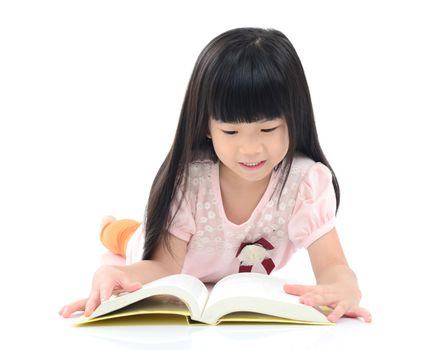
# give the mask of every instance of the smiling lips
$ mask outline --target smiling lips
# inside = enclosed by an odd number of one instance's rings
[[[244,163],[238,163],[246,169],[250,169],[253,170],[258,169],[264,165],[266,161],[265,160],[263,161],[258,162]]]

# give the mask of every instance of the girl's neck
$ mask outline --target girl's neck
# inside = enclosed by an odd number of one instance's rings
[[[221,185],[228,189],[231,189],[239,192],[240,193],[251,193],[264,192],[267,188],[269,184],[270,178],[272,173],[261,180],[257,181],[248,181],[243,179],[232,172],[220,162],[219,163],[219,181]]]

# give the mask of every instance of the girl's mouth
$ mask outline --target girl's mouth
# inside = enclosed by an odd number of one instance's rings
[[[238,163],[245,169],[251,170],[255,170],[259,169],[265,164],[266,160],[262,161],[253,163]]]

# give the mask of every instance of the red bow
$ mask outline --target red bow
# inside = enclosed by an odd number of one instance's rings
[[[249,245],[256,245],[256,244],[260,245],[267,250],[271,250],[274,249],[273,245],[268,241],[264,238],[262,238],[252,243],[247,242],[245,243],[241,243],[241,244],[236,254],[236,258],[240,254],[243,248]],[[265,258],[261,263],[265,269],[268,275],[270,274],[273,269],[274,269],[275,265],[272,259],[270,258]],[[253,265],[242,265],[242,261],[239,268],[239,272],[251,272]]]

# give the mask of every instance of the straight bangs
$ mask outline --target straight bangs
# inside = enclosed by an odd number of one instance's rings
[[[246,49],[234,52],[226,52],[220,60],[216,60],[220,64],[214,64],[207,75],[211,78],[204,85],[209,87],[206,97],[206,109],[209,116],[215,120],[228,123],[250,123],[265,120],[270,120],[285,116],[291,111],[284,109],[290,105],[287,84],[288,78],[283,76],[272,58],[255,45],[249,45]]]

